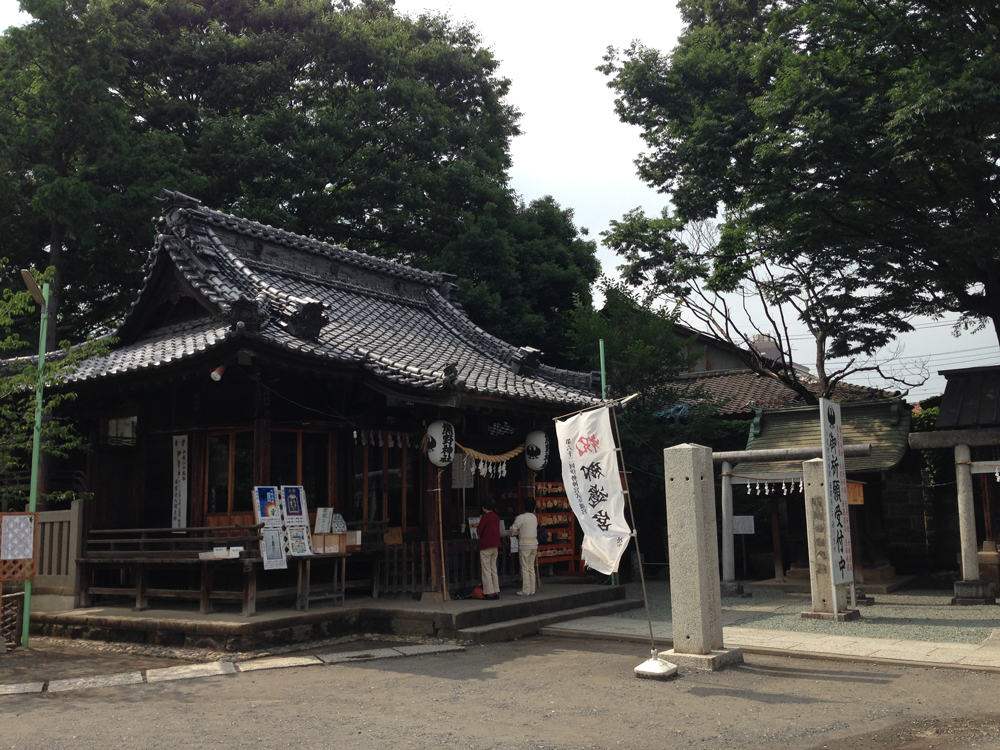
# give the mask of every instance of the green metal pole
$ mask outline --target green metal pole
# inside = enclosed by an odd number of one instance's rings
[[[606,377],[605,354],[604,339],[599,339],[600,360],[601,382],[601,396],[602,400],[606,400],[607,396]],[[617,585],[617,577],[615,573],[611,573],[611,585]]]
[[[604,339],[599,339],[600,355],[601,386],[601,397],[603,401],[607,398],[606,377],[605,358]]]
[[[36,513],[39,479],[41,434],[43,404],[44,374],[48,320],[48,306],[50,290],[49,283],[44,283],[42,289],[43,304],[42,304],[39,340],[38,377],[36,392],[35,423],[34,428],[30,488],[28,512]],[[32,581],[28,579],[25,583],[22,640],[23,649],[29,648],[30,617],[32,590]],[[36,535],[39,529],[34,529]]]

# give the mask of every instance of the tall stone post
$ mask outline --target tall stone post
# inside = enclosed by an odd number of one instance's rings
[[[803,478],[805,494],[805,504],[812,607],[811,611],[802,613],[803,618],[847,620],[858,617],[857,610],[850,610],[854,615],[847,615],[845,587],[838,587],[835,600],[830,555],[829,533],[829,518],[826,507],[824,462],[821,458],[803,462]]]
[[[711,448],[690,444],[664,449],[665,482],[671,593],[673,649],[663,654],[664,658],[676,664],[715,670],[734,663],[742,663],[742,654],[739,649],[724,649],[723,642],[719,566],[712,453]]]
[[[971,461],[971,453],[969,445],[956,445],[954,449],[955,458],[962,568],[962,581],[955,582],[953,604],[965,604],[972,605],[988,603],[994,603],[995,599],[990,592],[989,582],[980,580]]]
[[[975,522],[975,512],[971,465],[971,454],[970,447],[966,445],[956,445],[954,449],[955,458],[962,568],[962,577],[964,581],[979,581],[978,560],[978,547]]]
[[[729,461],[724,461],[721,466],[721,487],[722,495],[721,499],[722,519],[722,588],[724,594],[731,595],[736,594],[734,550],[733,514],[732,465]]]

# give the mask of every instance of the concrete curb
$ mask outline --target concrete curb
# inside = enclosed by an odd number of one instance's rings
[[[950,669],[991,673],[1000,673],[1000,666],[968,664],[958,662],[902,659],[870,655],[844,654],[743,644],[731,638],[726,638],[726,645],[739,648],[746,654],[752,654],[840,662],[859,662],[895,666],[902,666],[941,669]],[[557,625],[543,628],[538,633],[543,636],[572,638],[586,640],[604,640],[648,644],[649,637],[625,633],[591,632],[561,628]],[[673,640],[669,638],[657,637],[653,639],[657,647],[673,648]]]
[[[145,675],[137,670],[123,673],[18,684],[0,684],[0,696],[37,694],[45,692],[66,692],[94,688],[163,683],[187,679],[218,676],[231,676],[246,672],[274,669],[294,668],[307,666],[345,664],[411,656],[432,655],[465,651],[466,646],[419,644],[392,648],[382,648],[315,656],[269,657],[237,663],[224,661],[145,670]]]

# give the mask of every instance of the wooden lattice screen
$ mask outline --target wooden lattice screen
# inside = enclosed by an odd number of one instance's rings
[[[0,595],[0,637],[5,643],[7,647],[15,647],[20,645],[23,627],[22,623],[23,611],[23,593]]]
[[[34,579],[36,574],[36,563],[38,552],[37,513],[0,513],[0,544],[4,537],[4,525],[7,519],[30,517],[30,539],[27,543],[32,552],[31,557],[11,559],[0,559],[0,582],[9,581]]]

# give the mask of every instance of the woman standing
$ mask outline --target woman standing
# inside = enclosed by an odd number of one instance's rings
[[[499,517],[495,511],[495,499],[491,496],[487,496],[482,503],[482,512],[477,529],[477,533],[479,537],[483,598],[495,600],[499,599],[499,589],[497,567],[497,560],[501,537],[499,525]]]
[[[518,537],[518,549],[522,578],[522,590],[516,593],[523,596],[535,594],[536,587],[535,562],[538,548],[537,535],[538,520],[534,513],[536,503],[534,498],[526,498],[524,502],[525,512],[518,516],[511,527],[510,534]]]

